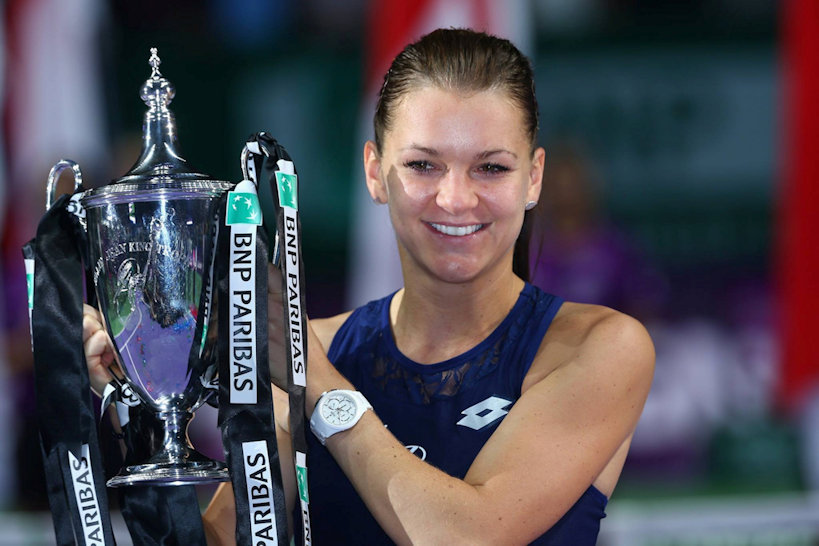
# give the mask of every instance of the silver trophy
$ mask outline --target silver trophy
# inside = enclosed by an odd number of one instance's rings
[[[141,485],[171,485],[229,480],[226,466],[195,451],[187,437],[187,426],[195,410],[215,391],[211,388],[217,375],[215,340],[217,329],[212,300],[217,205],[221,194],[234,186],[230,182],[212,180],[206,175],[193,171],[177,152],[175,120],[168,106],[176,91],[160,73],[156,49],[151,50],[150,62],[152,73],[141,89],[141,97],[149,108],[144,117],[142,153],[133,168],[124,176],[103,187],[86,191],[81,200],[86,216],[89,245],[98,305],[116,352],[121,379],[162,423],[164,436],[154,454],[142,464],[128,466],[108,482],[108,486]]]

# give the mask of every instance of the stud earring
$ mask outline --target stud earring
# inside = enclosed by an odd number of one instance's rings
[[[533,209],[537,204],[537,202],[535,201],[528,201],[525,205],[525,210],[528,211]]]

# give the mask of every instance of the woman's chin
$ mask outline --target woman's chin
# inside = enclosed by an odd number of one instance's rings
[[[485,272],[485,268],[479,266],[473,263],[463,263],[455,261],[446,261],[433,264],[428,268],[428,272],[436,279],[446,283],[457,284],[461,284],[473,282],[477,279]]]

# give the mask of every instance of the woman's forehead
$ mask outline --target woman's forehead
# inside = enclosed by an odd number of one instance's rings
[[[408,146],[410,142],[421,147],[439,148],[445,145],[467,144],[512,147],[527,145],[526,129],[524,113],[504,91],[495,89],[465,92],[433,86],[426,86],[409,91],[395,106],[390,127],[386,132],[385,139],[400,147]]]

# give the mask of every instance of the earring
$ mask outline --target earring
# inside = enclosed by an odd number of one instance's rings
[[[535,201],[528,201],[525,205],[525,210],[528,211],[533,209],[537,204],[537,202]]]

